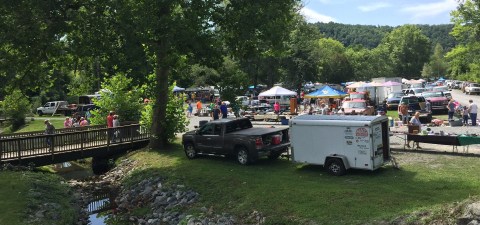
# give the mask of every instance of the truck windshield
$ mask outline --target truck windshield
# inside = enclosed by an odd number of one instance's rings
[[[365,99],[365,95],[363,94],[350,94],[350,98],[353,99]]]
[[[344,102],[342,106],[344,108],[366,108],[366,103],[364,102]]]
[[[438,97],[444,97],[444,96],[443,92],[425,92],[422,94],[425,98]]]

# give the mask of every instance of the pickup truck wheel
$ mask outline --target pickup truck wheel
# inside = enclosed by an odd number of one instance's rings
[[[342,160],[341,160],[337,158],[333,158],[328,160],[325,166],[326,170],[331,174],[337,176],[341,176],[345,174],[346,172],[346,170]]]
[[[39,110],[38,112],[37,110],[37,114],[40,116],[43,116],[43,111]]]
[[[184,146],[185,153],[187,157],[187,158],[192,159],[196,158],[197,154],[193,144],[191,143],[186,143]]]
[[[247,165],[249,162],[249,158],[247,149],[244,148],[244,147],[237,149],[237,161],[242,165]]]

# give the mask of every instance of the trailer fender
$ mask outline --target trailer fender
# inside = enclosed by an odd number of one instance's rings
[[[329,159],[333,158],[337,158],[341,160],[342,160],[342,161],[344,165],[345,169],[347,169],[347,170],[351,168],[349,164],[346,156],[342,155],[332,154],[334,155],[331,155],[325,158],[324,166],[326,164]]]

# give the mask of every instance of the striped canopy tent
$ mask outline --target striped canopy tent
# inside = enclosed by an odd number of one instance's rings
[[[341,98],[347,95],[348,94],[344,92],[333,88],[327,85],[313,92],[306,95],[305,94],[305,98]]]

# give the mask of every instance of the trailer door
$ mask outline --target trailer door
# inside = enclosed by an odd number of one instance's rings
[[[354,152],[355,160],[355,168],[362,169],[370,169],[372,168],[371,147],[372,146],[370,136],[371,132],[369,127],[357,127],[355,128],[354,129],[354,140],[355,154]]]
[[[382,123],[378,123],[373,125],[372,140],[373,138],[372,145],[372,150],[373,165],[373,169],[376,169],[382,166],[384,162],[384,158],[383,156],[384,152],[384,148],[389,146],[384,146],[383,140],[384,140],[382,129]]]

